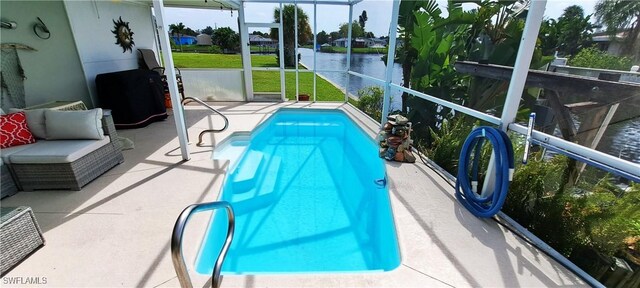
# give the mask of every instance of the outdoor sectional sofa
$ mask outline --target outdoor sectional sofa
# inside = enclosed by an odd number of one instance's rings
[[[85,185],[118,164],[124,161],[114,124],[110,113],[105,113],[101,118],[103,132],[105,136],[103,139],[89,140],[85,139],[71,140],[38,140],[32,144],[23,145],[2,149],[0,153],[3,162],[10,172],[19,190],[25,191],[62,189],[79,190]]]

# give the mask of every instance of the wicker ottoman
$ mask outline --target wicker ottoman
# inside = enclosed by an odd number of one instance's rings
[[[30,207],[23,206],[19,207],[4,207],[0,208],[0,262],[1,272],[3,275],[17,264],[32,252],[41,246],[45,243],[41,230],[37,223],[34,215]]]

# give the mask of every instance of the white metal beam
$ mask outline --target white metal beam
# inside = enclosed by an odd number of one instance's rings
[[[236,9],[240,9],[238,8],[242,5],[242,1],[240,0],[225,0],[228,2],[233,4]]]
[[[388,51],[385,75],[385,82],[383,102],[382,113],[381,125],[385,125],[384,124],[389,112],[391,93],[390,85],[392,81],[393,77],[393,70],[396,50],[397,26],[398,21],[400,4],[400,0],[394,0],[392,10],[392,15],[390,24],[389,29],[389,36]]]
[[[295,57],[297,57],[298,53],[298,42],[299,44],[298,35],[298,5],[296,2],[294,5],[294,27],[295,33],[294,37],[295,45]],[[295,92],[296,101],[299,101],[299,66],[296,60],[295,71],[295,78],[296,80],[295,85],[296,89]]]
[[[190,159],[186,126],[183,107],[181,100],[179,95],[174,63],[172,57],[172,52],[170,46],[169,34],[164,23],[164,11],[163,0],[153,0],[153,8],[156,16],[157,28],[159,32],[160,43],[163,53],[162,53],[165,65],[165,71],[167,78],[171,100],[173,108],[173,114],[179,141],[182,158],[186,161]]]
[[[232,7],[223,7],[223,9],[220,9],[220,6],[216,7],[212,7],[197,5],[173,4],[167,4],[163,6],[166,8],[176,8],[195,9],[214,10],[218,10],[222,11],[227,10],[236,10]],[[114,1],[116,0],[111,0]]]
[[[266,28],[279,28],[279,23],[260,23],[249,22],[245,23],[246,28],[247,27]]]
[[[251,70],[254,71],[280,71],[280,68],[270,67],[252,67]]]
[[[636,181],[640,178],[640,165],[614,157],[614,156],[565,140],[539,131],[533,130],[532,133],[532,138],[538,142],[547,144],[556,147],[572,154],[580,156],[595,162],[600,163],[627,174],[627,177],[632,178],[631,180]],[[508,125],[509,130],[525,135],[527,134],[527,127],[514,123]]]
[[[349,72],[345,70],[341,70],[323,69],[319,69],[315,71],[318,73],[347,73]],[[302,73],[313,73],[313,70],[300,70],[297,72]],[[285,72],[296,72],[296,70],[294,69],[285,69]],[[278,69],[276,68],[260,68],[263,69]],[[256,70],[256,68],[253,68],[253,70]]]
[[[352,33],[353,11],[353,5],[349,6],[348,26],[347,45],[347,53],[346,70],[350,72],[351,64],[351,53]],[[346,76],[345,95],[345,103],[348,102],[349,96],[350,77],[348,73]]]
[[[302,4],[315,4],[315,3],[323,5],[345,5],[343,6],[350,5],[354,4],[356,3],[351,3],[347,1],[325,1],[305,0],[243,0],[243,2],[264,3],[274,3],[295,4],[295,3]]]
[[[317,71],[316,73],[317,65],[317,53],[316,49],[317,45],[317,5],[315,2],[313,5],[314,14],[313,29],[313,49],[312,47],[313,55],[313,63],[314,61],[313,68],[313,102],[317,102]]]
[[[254,97],[253,85],[252,78],[251,59],[249,42],[248,29],[246,25],[245,15],[244,10],[244,4],[239,6],[238,16],[240,35],[240,45],[243,65],[243,69],[245,92],[247,101],[252,101]]]
[[[165,0],[163,4],[165,8],[166,7],[181,8],[196,9],[219,10],[237,10],[241,4],[239,0],[227,0],[219,1],[221,0],[195,1],[171,0]],[[147,4],[143,1],[137,0],[119,0],[125,2],[141,4],[142,5]]]
[[[471,116],[484,121],[497,125],[501,124],[500,118],[487,114],[478,111],[455,103],[444,100],[440,98],[416,91],[409,88],[404,87],[394,83],[390,83],[390,87],[401,91],[406,92],[414,96],[419,97],[433,103],[438,104],[451,109]]]
[[[501,119],[501,129],[506,132],[510,123],[515,121],[516,116],[521,99],[536,43],[539,31],[542,21],[547,0],[541,0],[537,1],[531,1],[518,51],[509,86],[503,108]],[[495,164],[494,153],[491,153],[491,155],[481,194],[482,196],[486,196],[494,189],[495,185],[494,168]]]
[[[283,5],[281,2],[279,5],[280,10],[279,12],[280,16],[279,31],[278,36],[279,34],[279,43],[280,49],[279,53],[280,61],[280,73],[281,93],[281,100],[284,101],[286,100],[285,92],[285,75],[284,68],[285,70],[284,49],[284,28],[283,9]],[[296,64],[297,66],[297,55],[295,55]]]
[[[365,79],[372,80],[370,81],[375,82],[378,84],[385,85],[386,81],[381,79],[376,78],[372,76],[367,75],[352,71],[348,71],[348,74],[359,77]]]
[[[512,75],[502,113],[502,130],[507,131],[509,124],[515,121],[528,73],[540,28],[542,21],[547,0],[530,1],[530,6],[526,20],[525,25]]]

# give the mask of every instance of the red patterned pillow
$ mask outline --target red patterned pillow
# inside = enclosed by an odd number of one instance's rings
[[[0,148],[5,148],[33,143],[36,141],[29,129],[26,122],[26,117],[24,112],[14,113],[0,116]]]

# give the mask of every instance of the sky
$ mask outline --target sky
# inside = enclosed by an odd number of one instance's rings
[[[234,30],[238,31],[237,16],[237,11],[226,11],[195,9],[166,8],[166,24],[182,22],[187,26],[195,30],[204,28],[208,26],[217,27],[230,27]],[[388,0],[365,0],[354,6],[354,20],[358,19],[363,10],[367,11],[368,20],[364,30],[373,32],[377,36],[384,36],[388,34],[391,15],[391,8],[392,2]],[[317,10],[318,15],[317,22],[318,32],[323,30],[327,32],[337,31],[340,24],[348,22],[348,6],[318,5]],[[273,23],[273,13],[278,4],[252,3],[245,3],[245,17],[247,22],[260,23]],[[545,12],[545,17],[557,19],[566,7],[576,4],[582,6],[586,15],[593,13],[596,0],[548,0]],[[310,25],[313,30],[313,5],[305,4],[298,5],[306,12],[310,20]],[[436,0],[442,8],[446,7],[447,0]],[[269,32],[265,29],[250,29],[249,33],[255,30],[265,32]],[[462,6],[472,8],[474,4]]]

